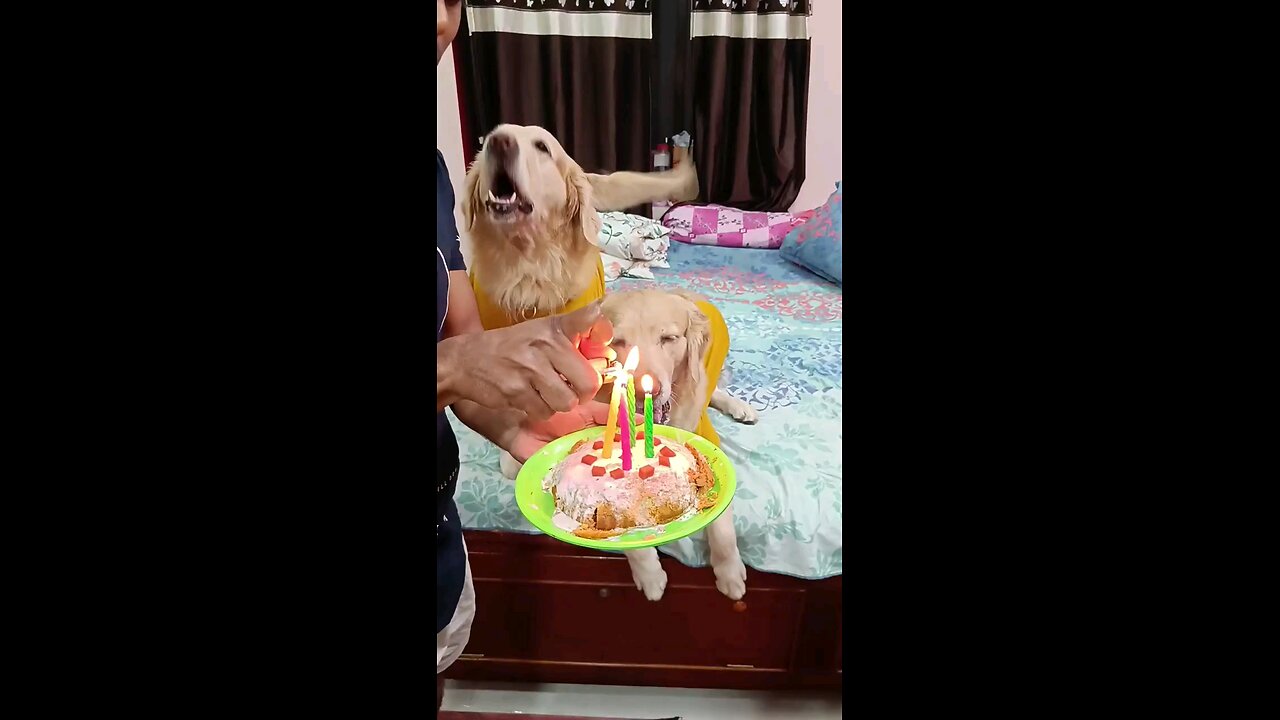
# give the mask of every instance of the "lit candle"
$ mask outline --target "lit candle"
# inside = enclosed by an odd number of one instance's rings
[[[654,458],[654,440],[652,394],[652,378],[647,374],[643,376],[641,383],[645,394],[644,405],[644,422],[645,458]]]
[[[622,406],[620,414],[621,420],[621,444],[622,448],[621,452],[622,470],[628,473],[632,468],[632,433],[631,428],[633,424],[631,406],[627,404],[626,398],[622,398]]]
[[[602,459],[611,459],[614,434],[618,426],[619,405],[622,397],[622,388],[621,384],[624,380],[625,374],[619,369],[614,376],[614,384],[609,409],[606,428],[603,440]]]

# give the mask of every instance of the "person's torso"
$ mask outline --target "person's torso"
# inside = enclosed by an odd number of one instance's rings
[[[440,411],[437,415],[437,435],[435,457],[435,490],[437,595],[436,608],[436,633],[440,632],[451,620],[462,592],[465,576],[465,552],[462,545],[462,528],[453,498],[459,471],[459,454],[456,439],[445,413]],[[457,242],[456,229],[453,222],[453,190],[442,158],[438,150],[436,187],[437,193],[436,313],[437,343],[443,339],[443,326],[448,310],[449,268],[445,253],[453,253]]]

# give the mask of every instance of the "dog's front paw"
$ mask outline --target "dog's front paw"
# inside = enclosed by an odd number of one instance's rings
[[[758,412],[748,403],[737,398],[733,398],[729,405],[729,415],[736,421],[746,424],[756,424],[759,419]]]
[[[632,565],[633,579],[638,590],[642,591],[648,600],[656,602],[662,598],[667,584],[667,576],[664,570],[658,565],[655,570],[651,569],[639,569]]]
[[[503,475],[508,479],[515,480],[522,466],[522,464],[514,459],[507,451],[501,451],[500,458],[500,468]]]
[[[735,601],[741,599],[746,593],[746,569],[740,558],[735,556],[732,560],[713,565],[713,569],[716,579],[716,586],[719,591],[730,599]]]

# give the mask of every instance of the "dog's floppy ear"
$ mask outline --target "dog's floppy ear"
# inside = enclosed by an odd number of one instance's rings
[[[688,305],[688,328],[685,334],[687,342],[686,363],[691,387],[701,390],[705,379],[704,359],[708,350],[711,335],[709,319],[698,307],[691,297],[681,294]]]
[[[483,149],[477,155],[475,160],[466,174],[465,183],[465,190],[462,205],[462,211],[466,229],[469,230],[473,227],[476,214],[482,206],[482,199],[480,195],[479,186],[483,156]]]
[[[592,246],[596,245],[601,227],[601,219],[592,202],[592,188],[589,178],[575,162],[569,169],[565,177],[566,187],[566,214],[572,227],[578,231],[586,242]]]

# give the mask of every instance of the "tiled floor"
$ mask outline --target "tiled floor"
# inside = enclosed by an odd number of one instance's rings
[[[839,691],[818,691],[777,692],[557,684],[476,683],[447,680],[443,709],[465,712],[506,712],[530,714],[563,714],[593,717],[656,718],[679,716],[685,720],[752,720],[768,718],[772,720],[828,720],[842,717],[842,699]]]

